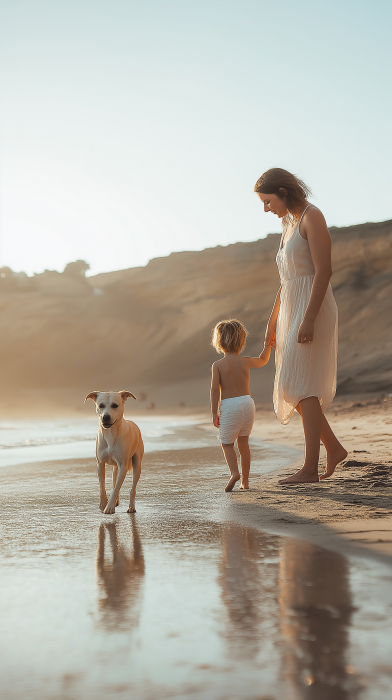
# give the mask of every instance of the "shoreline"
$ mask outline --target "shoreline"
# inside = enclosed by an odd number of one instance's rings
[[[234,491],[237,517],[242,521],[253,522],[260,528],[264,528],[271,532],[302,538],[317,544],[355,555],[370,556],[392,564],[392,396],[367,398],[350,402],[335,400],[326,414],[333,429],[348,451],[348,457],[337,468],[333,477],[315,484],[287,485],[277,485],[277,473],[267,474],[256,482],[248,493]],[[259,407],[252,435],[266,442],[294,447],[303,451],[303,441],[302,428],[299,416],[295,415],[287,426],[283,426],[277,421],[273,412]],[[290,467],[281,471],[279,477],[288,476],[300,467],[302,460],[300,459]],[[320,453],[320,474],[325,467],[325,451],[323,446]],[[279,503],[279,510],[274,508]]]
[[[226,495],[224,488],[228,475],[227,468],[208,413],[204,411],[165,412],[165,416],[194,426],[194,436],[188,449],[184,446],[149,452],[145,458],[145,469],[157,462],[178,462],[182,466],[194,464],[198,455],[206,476],[194,485],[191,475],[185,494],[201,504],[208,504],[208,517],[221,518],[273,533],[297,537],[331,549],[359,556],[370,556],[392,564],[392,456],[389,449],[392,444],[392,397],[372,397],[352,402],[335,400],[327,413],[331,425],[349,452],[348,457],[337,469],[333,477],[317,484],[285,486],[277,485],[278,478],[291,474],[300,466],[303,452],[303,435],[299,416],[294,416],[288,425],[283,426],[278,422],[270,405],[258,404],[253,432],[255,461],[250,477],[250,492],[236,490]],[[31,469],[49,473],[55,464],[65,463],[73,471],[76,464],[91,469],[95,476],[95,459],[91,457],[16,464],[10,468],[19,477],[27,478]],[[298,457],[289,464],[284,454],[289,455],[289,450],[297,452]],[[3,469],[2,480],[10,482],[9,470]],[[323,449],[320,460],[321,472],[326,461]],[[273,466],[275,453],[281,466]],[[197,435],[202,436],[197,446]],[[268,455],[268,444],[272,446]]]

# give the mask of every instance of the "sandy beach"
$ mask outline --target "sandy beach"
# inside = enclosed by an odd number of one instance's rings
[[[236,492],[236,503],[241,504],[241,517],[249,518],[260,526],[291,533],[315,541],[344,549],[354,544],[370,552],[392,557],[392,397],[361,397],[346,400],[336,399],[327,413],[331,426],[348,451],[348,457],[337,469],[333,478],[314,485],[281,486],[277,484],[276,474],[267,474],[261,480],[253,479],[250,493]],[[299,451],[298,460],[291,466],[278,472],[282,477],[287,476],[300,467],[303,456],[303,441],[300,418],[295,414],[287,426],[280,426],[269,406],[259,405],[253,435],[265,441],[289,446]],[[325,464],[325,450],[321,448],[320,474]]]
[[[132,2],[19,0],[1,3],[0,327],[0,700],[392,700],[392,212],[390,192],[390,51],[391,3]],[[348,451],[331,478],[320,480],[328,461],[319,436],[327,443],[329,468]],[[301,409],[306,435],[297,412],[286,427],[279,423],[295,405]],[[245,463],[241,481],[235,465],[236,438]],[[298,471],[308,484],[279,484]],[[337,439],[321,415],[320,404]]]
[[[279,700],[355,698],[381,700],[388,691],[392,669],[390,662],[392,503],[389,484],[389,448],[392,400],[370,399],[355,402],[336,402],[329,418],[350,451],[348,458],[331,481],[310,487],[279,487],[277,477],[292,471],[302,458],[301,426],[296,418],[286,428],[279,425],[269,407],[259,406],[252,444],[251,492],[223,492],[228,475],[209,415],[139,417],[148,447],[137,495],[137,515],[126,514],[129,479],[125,483],[115,516],[104,516],[99,510],[93,439],[95,420],[80,425],[75,418],[40,425],[40,434],[20,447],[19,436],[38,427],[33,422],[20,428],[3,423],[0,432],[8,437],[1,451],[2,516],[0,606],[5,633],[0,644],[3,663],[2,689],[7,698],[128,698],[130,693],[144,700],[159,698]],[[25,449],[29,460],[15,465],[11,454]],[[21,657],[25,674],[19,674]]]

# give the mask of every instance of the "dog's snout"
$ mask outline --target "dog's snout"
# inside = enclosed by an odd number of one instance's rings
[[[109,413],[108,415],[107,413],[102,416],[103,423],[104,422],[110,422],[111,418]]]

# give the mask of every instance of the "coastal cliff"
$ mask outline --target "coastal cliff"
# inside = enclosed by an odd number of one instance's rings
[[[80,261],[70,264],[63,273],[49,271],[30,277],[3,267],[0,271],[0,380],[3,391],[47,394],[52,400],[64,393],[73,404],[92,389],[129,389],[138,392],[144,406],[202,406],[207,404],[210,367],[217,355],[210,345],[210,330],[220,318],[237,317],[247,325],[250,334],[246,353],[257,354],[261,351],[265,327],[279,283],[275,260],[280,235],[272,234],[264,239],[194,252],[182,252],[151,260],[146,266],[85,277],[86,266]],[[392,391],[392,221],[330,229],[333,245],[333,287],[339,311],[338,393],[348,394]],[[268,366],[252,374],[252,393],[257,401],[268,401],[271,397],[274,363],[272,358]]]

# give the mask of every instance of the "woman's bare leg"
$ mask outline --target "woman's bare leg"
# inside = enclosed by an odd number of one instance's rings
[[[237,438],[237,443],[241,458],[241,473],[242,477],[241,482],[240,489],[245,490],[249,490],[249,475],[250,471],[251,455],[249,445],[249,436],[243,436]]]
[[[337,465],[347,457],[347,452],[343,446],[339,441],[333,432],[325,416],[323,414],[323,420],[321,434],[321,440],[327,452],[327,468],[325,473],[320,476],[320,480],[330,477],[334,472]],[[296,408],[301,415],[301,403]]]
[[[316,397],[309,397],[300,402],[300,412],[302,419],[305,438],[305,461],[303,466],[298,472],[284,480],[279,481],[280,484],[319,482],[318,471],[318,466],[320,447],[320,442],[323,423],[323,416],[318,398]]]
[[[225,491],[228,492],[232,490],[236,482],[240,479],[240,475],[238,470],[238,466],[237,457],[234,447],[234,443],[229,444],[222,444],[222,448],[231,474],[231,477],[225,488]]]
[[[339,441],[333,432],[325,416],[323,416],[323,422],[321,434],[321,440],[323,443],[327,453],[327,468],[325,473],[321,475],[320,480],[326,479],[333,474],[337,465],[347,457],[347,451]]]

